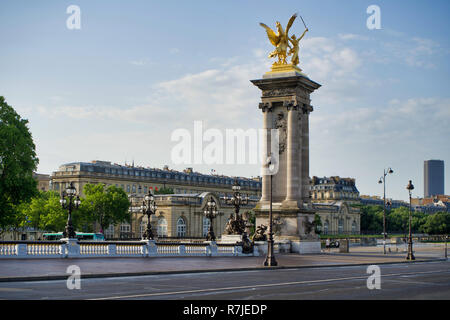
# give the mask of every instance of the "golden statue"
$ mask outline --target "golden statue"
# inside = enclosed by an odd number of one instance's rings
[[[259,24],[266,29],[267,35],[272,45],[275,46],[275,50],[270,53],[268,57],[270,58],[277,57],[278,61],[274,62],[272,66],[272,71],[268,73],[294,71],[301,72],[301,69],[297,67],[299,60],[298,51],[299,53],[299,42],[305,35],[308,30],[302,18],[303,23],[305,26],[305,30],[298,40],[295,35],[289,36],[288,32],[297,16],[295,13],[289,20],[285,31],[278,20],[276,23],[277,33],[263,23]],[[289,55],[292,55],[291,63],[289,65],[286,60]],[[291,48],[289,42],[293,44]]]
[[[274,51],[269,54],[269,58],[278,57],[278,62],[273,63],[279,65],[283,64],[287,64],[286,60],[287,56],[287,49],[290,48],[288,40],[289,39],[288,34],[289,30],[298,14],[294,14],[289,20],[285,32],[283,29],[279,21],[276,22],[276,26],[278,33],[276,33],[269,27],[263,23],[260,23],[261,26],[266,29],[267,35],[272,45],[276,47]]]
[[[292,55],[291,63],[295,66],[298,65],[299,61],[298,53],[299,51],[299,43],[302,38],[303,38],[307,31],[309,31],[308,28],[306,28],[302,35],[297,40],[295,34],[290,38],[289,39],[293,46],[288,53],[288,55]]]

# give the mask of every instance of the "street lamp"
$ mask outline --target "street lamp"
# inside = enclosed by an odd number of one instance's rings
[[[81,202],[79,197],[76,193],[76,189],[73,185],[73,181],[70,184],[62,194],[62,198],[60,199],[60,203],[63,209],[68,209],[68,218],[66,226],[63,232],[63,238],[67,238],[72,239],[76,238],[76,234],[73,227],[72,220],[72,210],[78,209]],[[66,196],[68,197],[68,201],[66,200]]]
[[[411,180],[409,180],[409,183],[406,188],[409,192],[409,234],[408,247],[407,260],[415,260],[415,259],[413,252],[412,235],[411,222],[412,224],[411,209],[411,193],[414,188],[414,187]]]
[[[143,201],[142,209],[142,213],[148,217],[147,228],[143,235],[143,240],[153,240],[154,236],[152,230],[150,219],[151,215],[156,213],[157,206],[152,193],[150,189],[149,188],[147,196],[146,194]]]
[[[204,210],[205,217],[210,221],[208,232],[206,239],[208,241],[214,241],[216,240],[213,228],[213,220],[217,215],[218,214],[217,207],[215,200],[211,197],[209,201],[207,203]]]
[[[385,255],[386,253],[386,240],[387,236],[386,231],[386,191],[385,180],[387,175],[393,173],[393,170],[390,168],[386,169],[388,170],[384,169],[384,172],[382,178],[381,176],[378,182],[379,184],[383,183],[383,240],[383,249]]]
[[[272,172],[271,172],[275,165],[275,162],[273,158],[272,154],[271,152],[266,162],[266,165],[270,172],[270,195],[269,218],[269,229],[268,236],[269,234],[268,241],[267,239],[268,245],[267,256],[264,263],[264,266],[277,266],[277,262],[274,255],[273,244],[274,243],[273,238],[273,234],[272,229],[273,225],[272,206],[272,180],[273,176]],[[272,165],[272,170],[271,168]]]
[[[234,206],[235,210],[235,214],[233,218],[234,221],[230,221],[232,228],[232,233],[241,235],[245,232],[246,224],[239,213],[241,205],[245,205],[248,204],[248,196],[242,196],[240,192],[241,188],[237,178],[235,178],[234,183],[232,187],[233,192],[233,196],[230,198],[225,198],[227,204]]]

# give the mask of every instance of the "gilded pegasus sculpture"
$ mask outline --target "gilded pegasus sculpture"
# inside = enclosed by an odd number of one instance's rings
[[[299,45],[299,41],[303,38],[308,29],[305,24],[306,29],[303,33],[301,37],[297,39],[295,35],[289,38],[289,31],[293,23],[297,16],[295,13],[289,20],[285,31],[280,22],[276,21],[276,27],[277,33],[265,24],[260,22],[260,24],[266,31],[269,39],[272,45],[275,46],[275,50],[271,52],[268,56],[270,58],[277,57],[278,61],[273,64],[273,66],[282,65],[287,65],[286,58],[287,60],[288,55],[293,55],[291,62],[294,66],[298,64],[299,60],[298,57]],[[290,46],[289,42],[292,42],[293,47]]]

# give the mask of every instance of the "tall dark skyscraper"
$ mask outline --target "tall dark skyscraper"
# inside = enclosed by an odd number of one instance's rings
[[[445,194],[444,191],[444,161],[440,160],[428,160],[424,162],[424,197],[430,197],[436,195],[441,195]]]

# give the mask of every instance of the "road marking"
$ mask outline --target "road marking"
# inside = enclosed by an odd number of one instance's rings
[[[268,287],[293,285],[304,284],[318,283],[338,281],[352,280],[359,279],[367,279],[367,275],[363,275],[365,276],[360,276],[328,279],[312,280],[299,281],[295,282],[289,282],[269,284],[262,284],[242,286],[230,287],[214,288],[206,289],[190,290],[167,292],[153,293],[130,295],[119,296],[115,296],[99,298],[93,298],[87,300],[101,300],[124,299],[146,297],[156,296],[175,295],[180,294],[199,293],[203,292],[224,291],[244,289],[252,289]],[[416,272],[406,273],[399,273],[387,274],[381,276],[383,277],[393,276],[414,275],[422,274],[441,273],[449,273],[450,270],[446,269],[447,270],[431,271]]]
[[[0,288],[0,292],[16,292],[27,291],[31,291],[34,289],[24,288]]]

